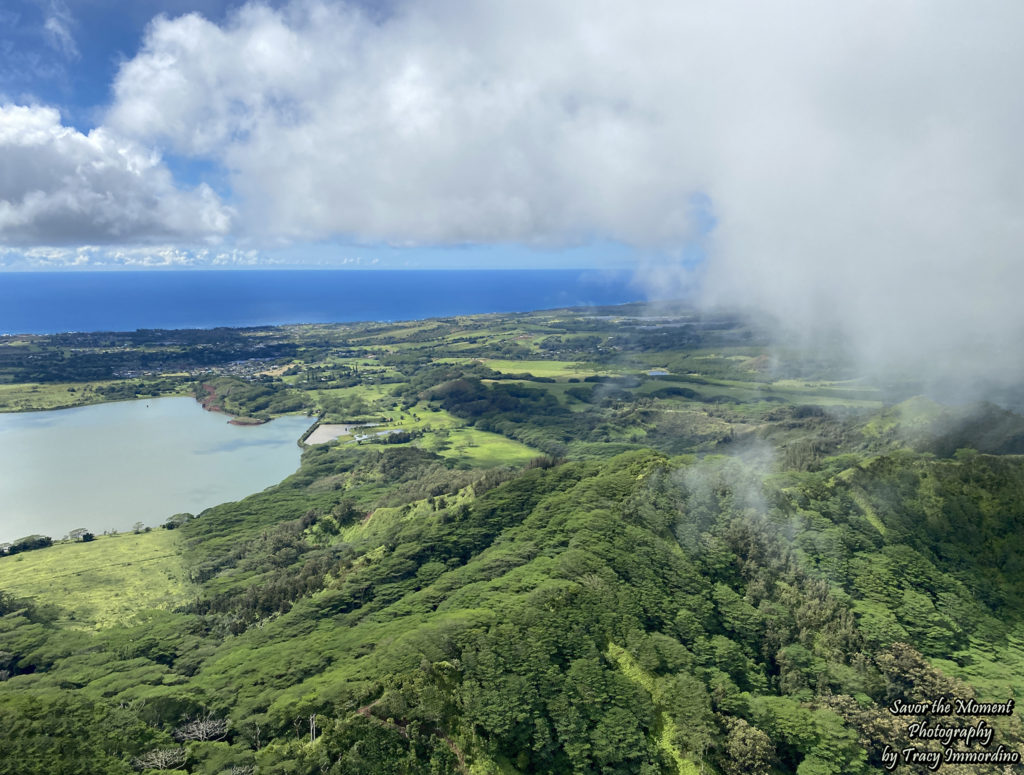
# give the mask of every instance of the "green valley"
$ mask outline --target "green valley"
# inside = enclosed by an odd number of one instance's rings
[[[341,428],[331,440],[303,445],[301,468],[273,488],[135,533],[56,543],[0,557],[0,773],[393,774],[636,773],[647,775],[857,775],[882,772],[886,747],[942,753],[942,742],[913,736],[922,720],[966,730],[980,717],[892,714],[891,703],[957,698],[999,703],[1024,695],[1024,417],[987,403],[949,407],[925,398],[908,382],[875,386],[822,357],[775,346],[765,331],[739,316],[679,310],[650,318],[640,305],[406,322],[13,337],[0,339],[0,410],[20,411],[160,395],[193,395],[207,407],[254,423],[295,412]],[[1017,714],[984,716],[996,746],[1024,755],[1024,728]],[[948,773],[1003,773],[1007,764],[943,764]],[[903,763],[899,772],[928,773],[924,763]]]

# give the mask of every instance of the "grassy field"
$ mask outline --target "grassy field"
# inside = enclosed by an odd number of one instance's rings
[[[359,385],[350,387],[313,389],[308,392],[316,402],[322,403],[324,399],[337,398],[351,399],[357,397],[373,408],[389,407],[394,400],[390,394],[391,385],[370,385]]]
[[[541,452],[519,442],[500,435],[472,428],[460,428],[450,433],[446,439],[448,447],[439,451],[440,455],[475,468],[490,468],[498,466],[511,466],[522,465],[541,455]],[[429,443],[422,446],[431,449]]]
[[[60,543],[51,547],[0,558],[0,588],[16,596],[35,598],[41,602],[58,606],[70,622],[82,627],[107,626],[131,620],[137,612],[150,608],[171,608],[187,599],[189,587],[178,552],[179,535],[173,531],[155,530],[148,533],[101,536],[89,543]]]
[[[385,418],[385,422],[377,422],[371,427],[357,431],[359,433],[373,433],[389,430],[401,430],[421,433],[428,436],[433,433],[453,430],[462,427],[464,423],[446,411],[433,408],[422,402],[408,409],[394,408],[390,405],[390,396],[385,396],[380,401],[387,405],[374,404],[375,411]],[[358,391],[349,394],[371,399],[363,386],[352,388],[339,389],[332,391],[318,391],[325,394],[330,393],[339,394],[343,391]],[[342,442],[352,440],[352,434],[346,434],[339,437]]]
[[[100,401],[101,397],[91,391],[84,385],[42,384],[27,383],[23,384],[8,384],[0,385],[0,411],[9,412],[52,409],[83,405]]]
[[[479,359],[439,359],[437,362],[465,364],[477,362],[495,371],[502,373],[515,374],[528,373],[538,377],[576,377],[580,378],[595,375],[612,376],[615,372],[602,369],[596,365],[583,362],[579,362],[548,360],[510,360],[481,358]]]
[[[541,455],[539,451],[521,443],[497,434],[465,426],[463,421],[443,410],[430,408],[427,404],[422,403],[408,410],[392,410],[386,413],[392,420],[358,432],[363,433],[375,433],[387,430],[403,430],[422,434],[413,444],[464,465],[485,468],[505,465],[510,466],[521,465]],[[351,433],[339,437],[338,442],[344,444],[354,441]],[[363,443],[374,443],[372,438]]]
[[[0,412],[15,412],[59,409],[96,404],[113,400],[95,391],[99,387],[116,387],[130,383],[138,385],[139,380],[114,380],[98,382],[83,382],[71,384],[61,383],[36,383],[0,384]],[[182,389],[165,395],[184,395],[188,392]]]
[[[883,405],[881,400],[868,390],[843,389],[826,383],[817,384],[792,381],[780,381],[772,383],[743,381],[712,378],[698,378],[691,381],[675,381],[649,380],[635,390],[640,395],[653,393],[670,387],[680,387],[694,390],[703,400],[727,398],[746,403],[766,401],[784,404],[811,404],[826,407],[843,407],[877,409]]]
[[[421,402],[407,410],[403,411],[397,410],[391,412],[389,416],[393,417],[394,422],[381,426],[382,428],[391,427],[399,427],[405,430],[419,430],[427,433],[443,429],[453,429],[463,426],[463,421],[443,409],[430,407],[427,403]]]

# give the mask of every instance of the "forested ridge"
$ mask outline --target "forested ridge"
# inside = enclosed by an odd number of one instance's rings
[[[220,397],[242,416],[303,409],[328,422],[370,423],[405,436],[349,436],[304,450],[301,469],[274,488],[196,515],[176,515],[148,534],[100,538],[81,550],[171,539],[184,580],[175,603],[109,622],[83,615],[56,591],[18,589],[13,563],[67,558],[68,542],[0,559],[0,773],[591,773],[852,774],[882,772],[885,748],[943,752],[941,741],[913,738],[912,724],[992,727],[992,743],[954,750],[1024,752],[1020,715],[893,715],[890,705],[953,698],[1003,703],[1024,693],[1024,534],[1024,458],[1015,455],[1021,417],[990,405],[953,409],[905,394],[881,395],[829,363],[806,356],[769,365],[763,335],[737,317],[660,319],[655,328],[626,309],[458,319],[389,325],[299,327],[257,332],[281,349],[262,374],[225,368],[195,374],[191,390]],[[1011,773],[1015,764],[941,764],[948,773]],[[68,347],[68,338],[32,339],[31,347]],[[899,763],[899,772],[932,772],[924,761]],[[247,347],[243,330],[231,337],[231,348]],[[95,379],[92,361],[80,382]]]

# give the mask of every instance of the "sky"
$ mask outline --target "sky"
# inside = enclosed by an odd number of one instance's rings
[[[654,191],[635,201],[645,170],[638,169],[630,181],[615,180],[628,160],[605,159],[602,138],[587,140],[589,113],[596,110],[597,131],[619,132],[618,119],[571,84],[549,84],[509,47],[493,62],[484,36],[503,35],[505,10],[446,3],[356,2],[117,2],[113,0],[9,0],[0,11],[0,235],[0,269],[298,266],[356,268],[628,268],[655,263],[691,266],[704,260],[699,229],[710,229],[704,198],[692,185],[674,192],[673,213],[654,212]],[[662,233],[650,239],[625,222],[645,209],[660,220],[682,218],[686,223],[655,225]],[[548,13],[539,3],[523,18],[541,23]],[[579,176],[573,156],[583,165],[604,167]]]
[[[0,268],[42,268],[263,266],[416,267],[630,267],[652,287],[763,309],[805,334],[838,327],[863,352],[885,352],[888,360],[1011,362],[1024,333],[1020,300],[1024,235],[1024,45],[1024,6],[1015,0],[835,0],[765,0],[644,0],[626,5],[608,0],[429,0],[350,3],[324,0],[247,3],[173,0],[6,0],[0,11]]]

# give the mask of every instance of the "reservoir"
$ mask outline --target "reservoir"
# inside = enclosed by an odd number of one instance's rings
[[[129,531],[137,521],[156,528],[177,512],[197,513],[218,503],[237,500],[277,483],[298,469],[301,451],[296,441],[313,421],[309,417],[289,416],[256,426],[232,426],[225,415],[205,411],[193,398],[177,397],[111,403],[57,411],[0,414],[0,543],[37,533],[58,539],[79,526],[97,534],[112,530]]]

